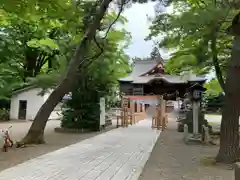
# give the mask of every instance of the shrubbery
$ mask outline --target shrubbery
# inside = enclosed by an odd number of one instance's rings
[[[117,82],[117,78],[106,74],[108,66],[104,66],[103,61],[96,61],[94,65],[95,67],[91,67],[89,70],[85,69],[85,72],[82,71],[78,78],[76,78],[76,83],[73,89],[72,94],[72,98],[64,103],[63,117],[61,125],[62,128],[81,129],[95,131],[99,130],[100,126],[99,122],[100,120],[100,107],[99,103],[101,97],[110,97],[105,100],[106,109],[116,103],[112,101],[116,87]]]
[[[8,121],[10,117],[10,113],[8,109],[2,108],[4,109],[0,109],[0,121]]]
[[[220,95],[210,95],[205,97],[206,109],[207,111],[212,112],[219,112],[221,109],[223,105],[224,97],[224,95],[222,94],[218,94]]]

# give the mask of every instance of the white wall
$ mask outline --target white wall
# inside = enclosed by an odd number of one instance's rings
[[[26,119],[29,120],[33,120],[35,117],[37,112],[44,102],[44,96],[38,95],[38,93],[42,91],[41,90],[40,88],[33,88],[19,93],[12,96],[11,101],[10,115],[10,119],[18,119],[19,105],[19,100],[26,100],[27,102],[27,106]]]

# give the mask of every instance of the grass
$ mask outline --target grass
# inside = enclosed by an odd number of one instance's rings
[[[200,164],[204,166],[209,166],[216,165],[216,161],[215,157],[204,157],[200,158]]]

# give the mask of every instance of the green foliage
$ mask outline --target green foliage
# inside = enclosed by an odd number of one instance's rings
[[[67,101],[65,104],[66,109],[63,113],[63,117],[61,126],[65,128],[84,129],[95,130],[99,130],[99,122],[100,110],[99,103],[100,97],[108,97],[106,103],[107,107],[109,103],[113,103],[111,98],[115,93],[118,82],[119,77],[123,76],[128,70],[127,66],[128,62],[125,56],[121,50],[114,57],[114,50],[118,50],[111,45],[111,47],[106,48],[103,55],[99,58],[87,69],[82,70],[77,78],[75,87],[72,92],[72,99]],[[116,47],[117,43],[116,41],[115,45]]]
[[[100,110],[99,101],[101,97],[105,97],[106,101],[106,108],[116,103],[117,99],[116,97],[117,95],[116,91],[118,88],[118,79],[123,76],[126,75],[129,70],[129,58],[124,52],[124,48],[129,44],[130,34],[124,30],[118,30],[114,29],[109,32],[107,40],[103,41],[101,39],[97,39],[100,45],[104,46],[104,50],[100,57],[92,61],[91,65],[84,68],[87,62],[82,65],[79,70],[79,74],[76,80],[75,86],[72,91],[72,99],[65,102],[64,105],[65,109],[63,112],[63,117],[61,127],[65,128],[82,129],[92,130],[94,131],[99,130],[99,126]],[[96,44],[92,44],[89,56],[93,56],[99,52],[99,48]],[[88,60],[91,61],[92,59]]]
[[[205,84],[205,88],[207,89],[205,93],[207,97],[208,96],[217,96],[221,93],[223,92],[217,80],[216,79],[212,79],[212,80]]]
[[[8,109],[2,108],[4,109],[0,109],[0,121],[8,121],[10,116],[10,113]]]
[[[209,112],[220,112],[218,111],[222,108],[224,101],[224,96],[221,94],[216,95],[212,94],[210,95],[205,97],[206,106],[206,110]]]
[[[150,55],[151,57],[151,59],[158,60],[162,60],[161,54],[160,53],[157,47],[154,47]]]
[[[224,96],[223,97],[223,92],[217,80],[216,79],[212,79],[212,80],[205,84],[205,88],[207,89],[204,95],[204,100],[206,104],[207,107],[207,111],[216,112],[220,110],[223,104],[223,100]]]
[[[48,2],[39,0],[21,0],[17,1],[13,0],[8,1],[2,0],[0,6],[0,55],[1,59],[0,64],[0,98],[9,98],[13,90],[28,85],[33,85],[45,88],[56,86],[65,71],[69,61],[73,54],[76,46],[81,39],[88,23],[89,12],[96,1],[88,1],[78,2],[65,0],[61,1],[57,0],[53,0]],[[131,37],[125,30],[117,31],[114,26],[107,37],[109,42],[121,41],[125,37],[127,41],[122,42],[121,47],[124,48],[129,44]],[[111,12],[106,15],[101,25],[98,36],[102,35],[117,16],[116,12]],[[118,23],[124,23],[128,20],[120,15]],[[98,52],[96,45],[92,43],[91,48]],[[116,51],[115,56],[118,56],[119,51]],[[118,58],[128,58],[122,55]],[[117,73],[121,74],[121,70]],[[106,43],[102,41],[101,43]]]
[[[168,13],[168,12],[158,14],[154,19],[150,28],[151,32],[147,39],[155,38],[161,35],[165,37],[157,42],[160,48],[166,48],[172,51],[171,57],[167,65],[166,69],[168,72],[178,74],[183,71],[187,71],[190,69],[198,74],[207,74],[215,69],[213,60],[216,56],[223,76],[225,76],[227,62],[231,55],[231,44],[232,38],[226,35],[225,30],[231,22],[232,17],[237,12],[230,10],[228,6],[219,1],[207,0],[202,1],[182,0],[183,1],[178,1],[172,4],[173,8],[173,12]]]

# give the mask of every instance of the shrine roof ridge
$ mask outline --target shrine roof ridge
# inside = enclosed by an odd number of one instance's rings
[[[150,82],[154,80],[162,80],[169,83],[176,84],[187,83],[191,81],[201,82],[206,81],[206,78],[204,76],[200,76],[192,75],[190,77],[180,76],[164,74],[159,74],[161,75],[156,75],[136,77],[130,76],[120,79],[120,81],[129,82],[130,82],[134,84],[145,84]]]

